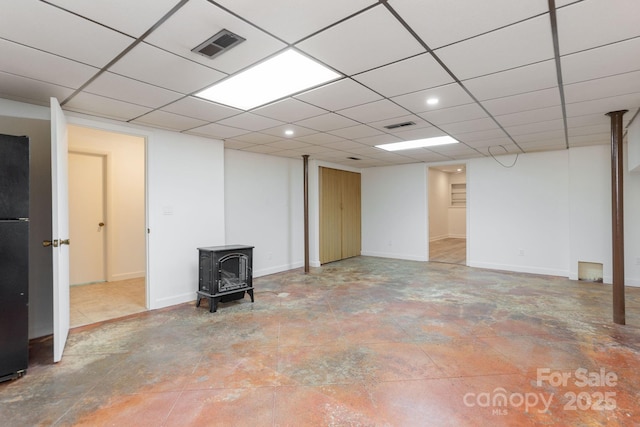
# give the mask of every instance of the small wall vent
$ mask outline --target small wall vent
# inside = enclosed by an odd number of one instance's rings
[[[235,46],[244,41],[245,39],[225,29],[223,29],[212,37],[208,39],[193,49],[191,51],[211,59],[216,57]]]
[[[384,128],[389,129],[395,129],[403,127],[415,125],[415,122],[409,121],[408,122],[404,122],[390,125],[384,126]]]

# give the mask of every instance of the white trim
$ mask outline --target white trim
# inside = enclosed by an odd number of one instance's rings
[[[545,275],[569,278],[569,270],[561,270],[518,265],[499,264],[469,261],[467,265],[470,267],[486,269],[501,270],[501,271],[527,273],[541,275]]]
[[[425,263],[429,259],[425,256],[406,255],[402,254],[394,253],[390,253],[371,251],[373,252],[367,251],[368,252],[363,251],[360,256],[366,256],[386,258],[406,260],[417,261],[424,261]]]

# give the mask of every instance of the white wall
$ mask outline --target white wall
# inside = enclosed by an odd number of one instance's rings
[[[568,185],[569,181],[568,151],[560,151],[520,155],[516,165],[511,168],[503,167],[491,158],[473,159],[469,161],[467,172],[467,182],[472,185],[472,190],[467,194],[469,219],[469,255],[468,266],[564,276],[569,276],[569,214]]]
[[[106,226],[108,254],[107,261],[108,281],[122,280],[139,277],[144,277],[146,268],[146,252],[145,185],[145,141],[142,137],[75,126],[69,126],[69,150],[84,153],[107,154],[107,209]],[[72,270],[81,266],[70,265]]]
[[[611,217],[611,172],[610,147],[606,145],[600,145],[569,150],[569,167],[570,175],[569,190],[570,212],[571,221],[570,226],[570,239],[571,243],[569,267],[570,272],[569,277],[574,280],[578,280],[578,262],[590,262],[603,264],[603,279],[605,283],[612,283],[612,247],[611,238],[612,234]]]
[[[625,164],[624,183],[624,210],[625,218],[624,227],[625,231],[624,236],[625,242],[625,285],[632,286],[640,287],[640,219],[640,179],[640,173],[634,172],[629,174],[628,169]]]
[[[428,168],[428,207],[429,217],[428,221],[429,227],[429,240],[432,241],[442,239],[449,237],[449,179],[448,174],[433,168]]]
[[[304,265],[303,172],[303,159],[298,160],[227,149],[225,153],[225,219],[226,244],[243,244],[255,246],[253,253],[253,277],[265,275],[300,267]]]
[[[397,166],[362,169],[362,255],[425,261],[428,259],[427,182],[427,169],[423,163]]]
[[[225,245],[224,149],[222,141],[157,130],[150,133],[147,146],[148,222],[150,232],[148,237],[149,287],[148,298],[149,308],[159,308],[194,300],[198,286],[198,247]]]

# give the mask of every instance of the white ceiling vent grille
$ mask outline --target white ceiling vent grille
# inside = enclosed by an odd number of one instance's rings
[[[225,29],[223,29],[215,35],[199,45],[191,51],[211,59],[219,55],[246,40],[245,39]]]

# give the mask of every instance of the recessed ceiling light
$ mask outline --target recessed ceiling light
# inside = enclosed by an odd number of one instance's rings
[[[428,98],[426,102],[429,105],[435,105],[439,103],[439,99],[437,98]]]
[[[289,49],[273,57],[195,94],[197,96],[215,102],[244,110],[248,110],[287,96],[339,78],[339,74],[319,63],[305,56],[293,49]]]
[[[376,145],[376,147],[389,151],[395,151],[427,147],[450,144],[458,143],[458,141],[449,136],[442,136],[440,137],[428,138],[416,140],[406,141],[399,142],[395,143]]]
[[[285,135],[290,136],[292,136],[294,133],[294,131],[290,129],[285,130]]]

